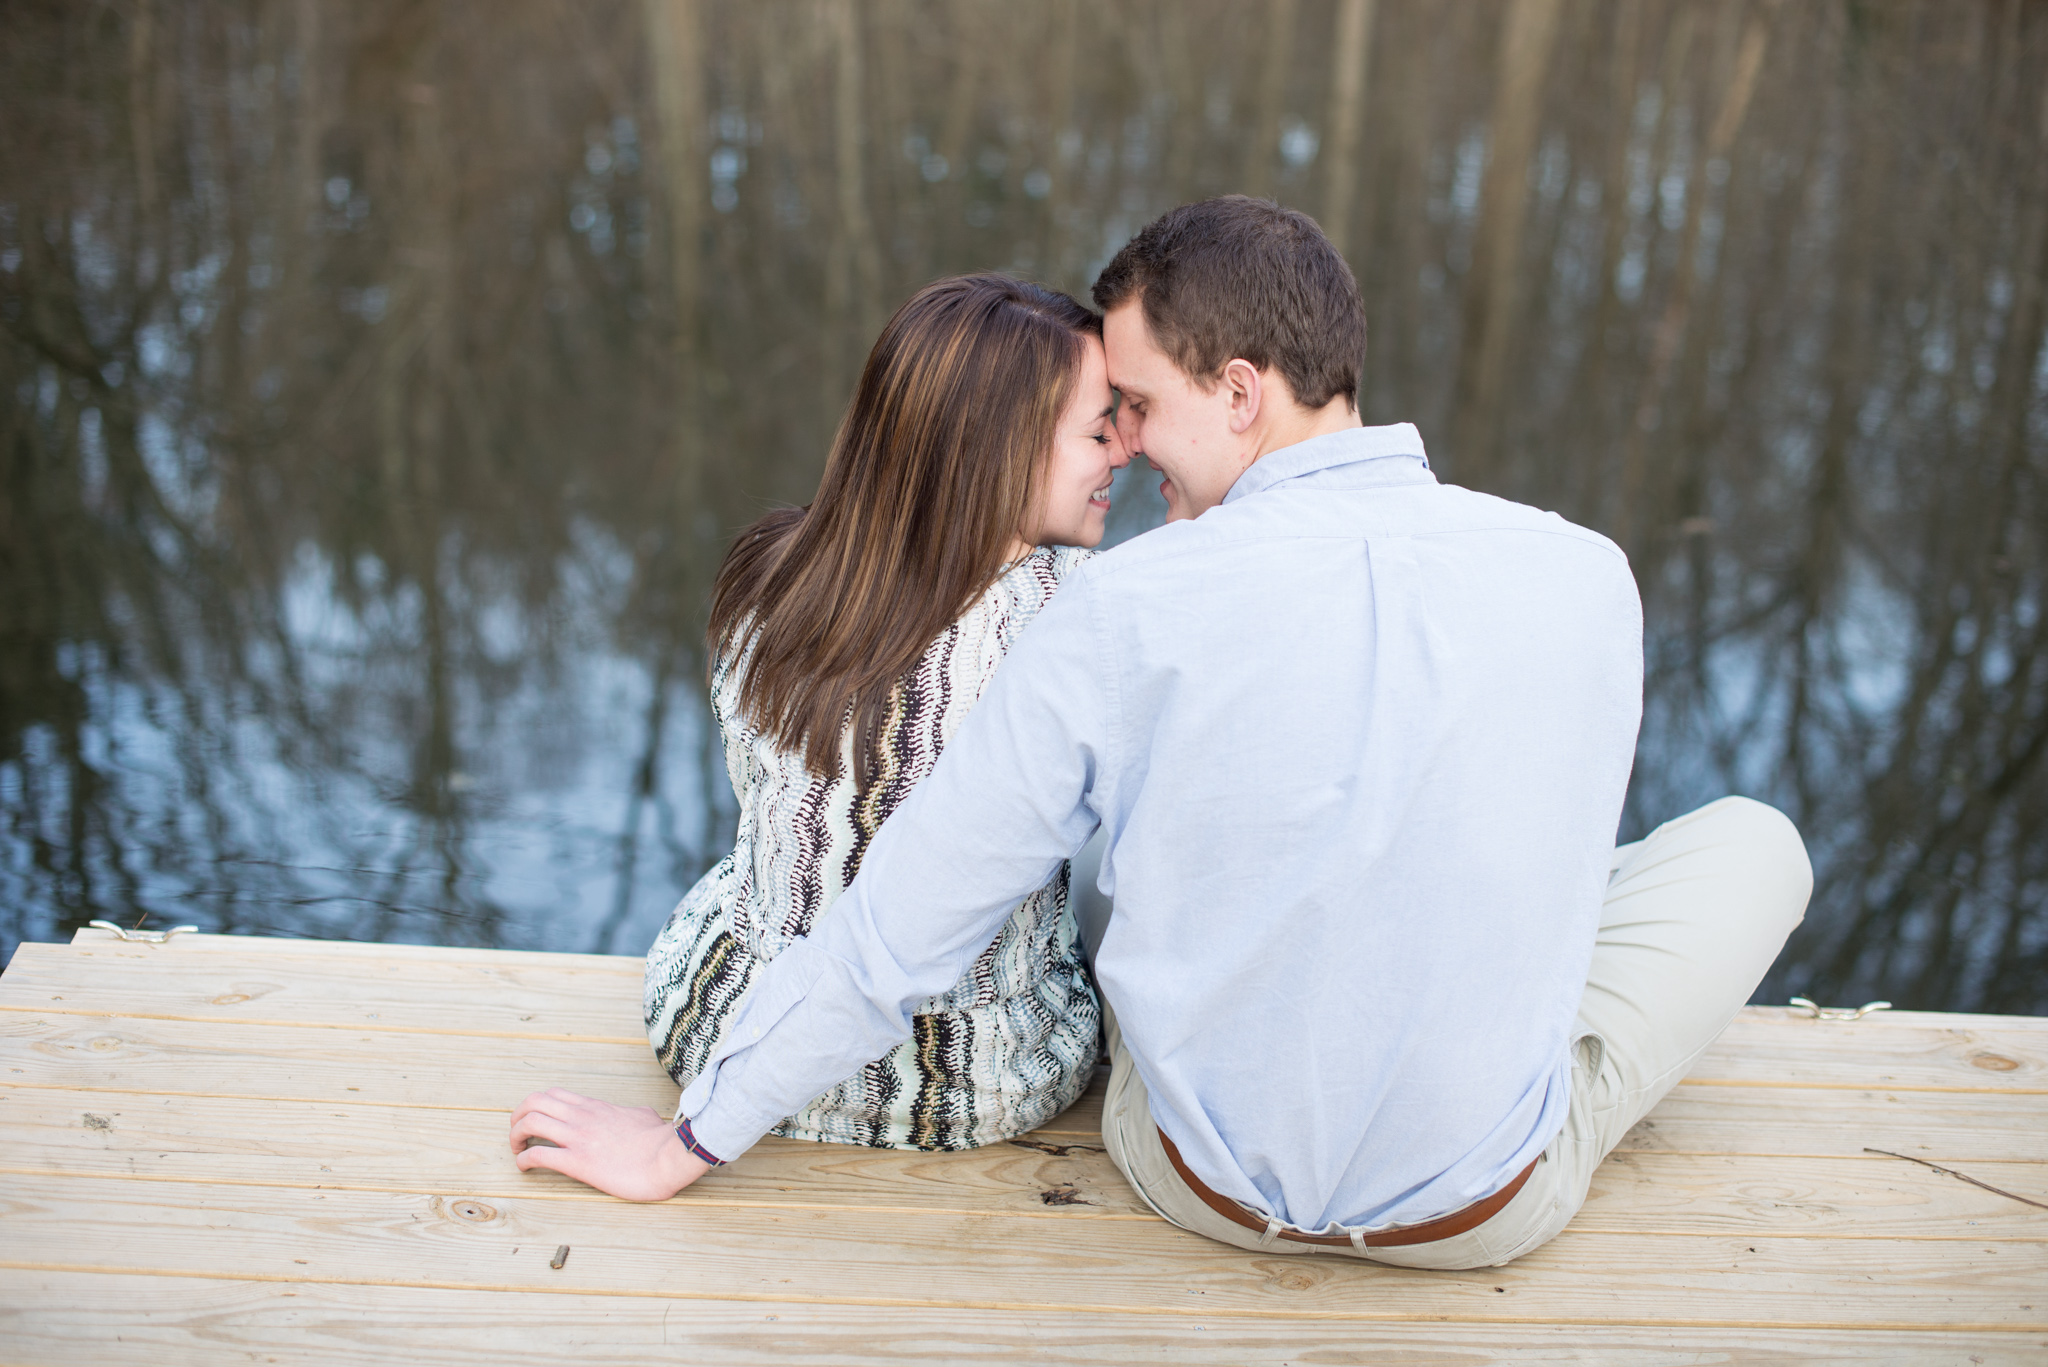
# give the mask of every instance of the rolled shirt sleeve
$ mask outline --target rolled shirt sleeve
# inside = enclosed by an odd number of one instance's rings
[[[992,940],[1009,914],[1093,834],[1109,767],[1110,670],[1098,599],[1097,561],[1075,572],[1021,636],[927,779],[913,790],[875,835],[856,878],[811,932],[765,966],[702,1071],[683,1092],[678,1107],[703,1147],[729,1161],[781,1120],[910,1036],[914,1005],[951,988]]]

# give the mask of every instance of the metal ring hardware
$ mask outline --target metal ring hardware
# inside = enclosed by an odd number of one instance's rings
[[[177,926],[163,931],[130,930],[105,920],[94,920],[88,923],[89,927],[111,932],[123,941],[157,944],[164,943],[177,934],[197,931],[199,927],[192,925]]]
[[[1792,997],[1788,1006],[1802,1011],[1811,1019],[1825,1020],[1854,1021],[1872,1013],[1891,1009],[1892,1005],[1889,1001],[1874,1001],[1853,1009],[1824,1008],[1804,997]]]

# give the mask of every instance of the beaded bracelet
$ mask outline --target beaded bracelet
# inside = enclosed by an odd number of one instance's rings
[[[713,1167],[724,1166],[727,1161],[715,1156],[695,1139],[688,1118],[681,1118],[675,1126],[675,1134],[689,1152],[702,1161]]]

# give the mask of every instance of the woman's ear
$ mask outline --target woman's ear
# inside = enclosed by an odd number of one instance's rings
[[[1221,382],[1228,395],[1230,429],[1233,435],[1242,435],[1258,420],[1263,404],[1263,377],[1258,369],[1242,358],[1234,358],[1223,367]]]

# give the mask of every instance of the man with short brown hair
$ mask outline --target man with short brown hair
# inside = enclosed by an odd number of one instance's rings
[[[1151,422],[1170,520],[1190,518],[1221,502],[1231,485],[1259,455],[1331,431],[1358,427],[1357,388],[1366,350],[1366,318],[1349,268],[1310,217],[1263,200],[1231,195],[1174,209],[1144,229],[1114,256],[1094,284],[1093,297],[1118,335],[1111,354],[1123,364],[1110,380],[1121,396],[1119,427],[1128,444]],[[1182,483],[1173,478],[1185,448],[1192,459],[1228,447],[1239,459],[1186,465]],[[1178,395],[1163,415],[1177,427],[1161,434],[1159,395]],[[1204,481],[1199,488],[1184,487],[1188,477]],[[1247,437],[1253,425],[1273,431]],[[1283,401],[1266,402],[1268,390]]]
[[[1422,924],[1383,974],[1425,982],[1468,966],[1464,990],[1402,992],[1412,1011],[1380,1010],[1379,1054],[1408,1053],[1418,1031],[1451,1047],[1427,1065],[1370,1072],[1352,1083],[1378,1094],[1353,1171],[1377,1168],[1360,1186],[1393,1195],[1361,1219],[1304,1219],[1233,1096],[1205,1084],[1162,1047],[1141,990],[1119,989],[1116,958],[1102,968],[1113,1070],[1103,1135],[1114,1162],[1155,1210],[1182,1227],[1240,1246],[1284,1253],[1336,1252],[1418,1267],[1500,1264],[1548,1241],[1584,1199],[1590,1174],[1740,1008],[1802,915],[1812,878],[1798,834],[1779,812],[1744,798],[1727,798],[1664,825],[1644,841],[1609,852],[1627,767],[1576,774],[1633,741],[1640,689],[1639,610],[1617,548],[1555,516],[1442,487],[1411,428],[1361,427],[1355,392],[1365,352],[1366,323],[1349,267],[1308,216],[1238,195],[1171,210],[1122,247],[1095,282],[1126,446],[1163,474],[1161,489],[1175,521],[1291,492],[1337,522],[1294,515],[1290,530],[1315,535],[1330,574],[1362,549],[1368,564],[1352,598],[1383,636],[1386,600],[1414,595],[1407,624],[1426,636],[1432,627],[1451,639],[1374,644],[1366,669],[1329,669],[1322,683],[1341,699],[1353,681],[1364,710],[1404,700],[1417,736],[1401,736],[1401,707],[1383,741],[1357,750],[1361,775],[1436,745],[1428,723],[1461,689],[1494,722],[1521,709],[1514,695],[1562,681],[1541,667],[1546,650],[1504,650],[1492,671],[1443,647],[1478,624],[1457,580],[1496,574],[1495,590],[1533,579],[1535,613],[1496,620],[1494,631],[1586,632],[1566,651],[1594,667],[1537,709],[1585,728],[1578,742],[1535,764],[1536,731],[1477,746],[1472,778],[1521,788],[1506,811],[1435,842],[1442,860],[1483,859],[1544,826],[1601,856],[1598,896],[1525,866],[1529,890],[1514,917],[1515,879],[1501,886],[1508,914],[1491,928],[1513,945],[1518,934],[1549,927],[1573,956],[1499,956],[1455,947],[1466,933],[1500,915],[1440,894],[1461,876],[1429,868],[1414,887],[1435,892],[1468,924]],[[1545,1041],[1563,1059],[1530,1142],[1475,1179],[1457,1108],[1430,1083],[1479,1085],[1514,1053],[1513,1035]],[[1442,755],[1385,785],[1388,807],[1425,806],[1459,787]],[[1532,549],[1537,537],[1596,549],[1607,573],[1569,567]],[[1384,888],[1359,889],[1398,918],[1403,878],[1384,878]],[[1351,1139],[1352,1122],[1318,1135],[1312,1122],[1311,1149]],[[1596,594],[1614,600],[1604,623],[1585,612]],[[1481,805],[1468,795],[1450,804],[1455,819]],[[1318,964],[1322,948],[1301,952],[1299,966]],[[1436,686],[1409,694],[1405,674]]]
[[[1246,196],[1228,196],[1174,209],[1146,227],[1113,257],[1092,286],[1093,301],[1106,312],[1137,301],[1148,332],[1181,371],[1212,381],[1233,357],[1280,372],[1299,407],[1318,411],[1340,397],[1355,413],[1359,378],[1366,354],[1366,317],[1348,265],[1308,215]]]

